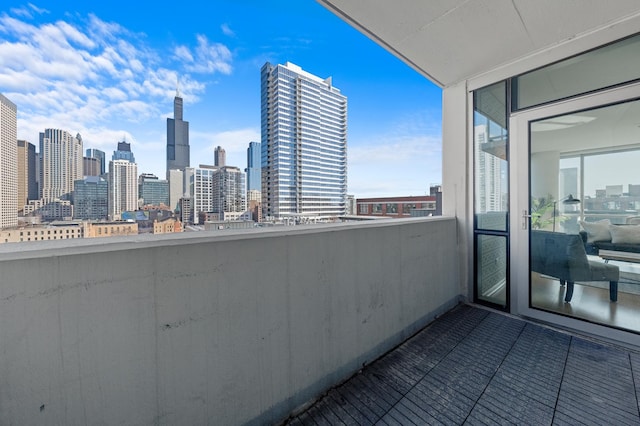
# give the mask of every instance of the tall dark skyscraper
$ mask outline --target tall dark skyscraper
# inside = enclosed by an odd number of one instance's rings
[[[185,168],[190,166],[189,130],[189,123],[183,120],[183,99],[178,90],[174,99],[174,119],[167,118],[167,165],[166,169],[168,174],[169,170],[176,169],[183,171]]]
[[[117,143],[117,150],[113,152],[112,160],[126,160],[130,162],[135,163],[135,158],[133,153],[131,150],[131,144],[124,141],[122,141]]]
[[[215,149],[214,154],[214,165],[219,167],[223,167],[226,166],[226,152],[221,146],[217,146]]]

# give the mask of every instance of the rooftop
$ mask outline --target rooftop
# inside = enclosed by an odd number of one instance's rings
[[[632,351],[527,322],[510,316],[467,305],[460,305],[375,362],[367,366],[340,386],[332,389],[306,411],[287,423],[291,425],[360,424],[406,425],[411,424],[596,424],[639,425],[640,353]]]

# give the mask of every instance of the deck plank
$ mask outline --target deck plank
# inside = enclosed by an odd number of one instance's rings
[[[439,318],[394,350],[366,367],[348,381],[333,390],[288,424],[409,425],[437,424],[444,425],[545,424],[549,425],[598,424],[640,425],[640,353],[526,322],[520,319],[468,305],[461,305]]]

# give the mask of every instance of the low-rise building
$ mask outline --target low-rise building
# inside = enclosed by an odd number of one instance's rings
[[[396,218],[405,218],[412,217],[412,211],[417,210],[425,210],[433,213],[431,214],[436,216],[437,206],[437,202],[436,197],[431,195],[427,196],[388,197],[372,198],[360,198],[356,200],[357,208],[357,216],[382,216]]]
[[[138,225],[136,222],[120,221],[114,222],[85,222],[84,237],[87,238],[94,238],[118,236],[137,235],[138,233]]]
[[[153,224],[153,234],[158,234],[175,233],[182,232],[182,224],[178,219],[171,217],[173,218],[169,218],[162,220],[155,220]]]
[[[42,226],[29,226],[17,227],[9,229],[0,230],[0,243],[9,243],[33,241],[40,241],[83,238],[83,228],[82,223],[74,222]]]

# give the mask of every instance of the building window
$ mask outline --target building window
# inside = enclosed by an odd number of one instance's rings
[[[409,215],[410,215],[412,210],[416,209],[416,204],[414,203],[406,203],[404,204],[403,205],[403,213]]]

